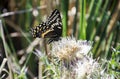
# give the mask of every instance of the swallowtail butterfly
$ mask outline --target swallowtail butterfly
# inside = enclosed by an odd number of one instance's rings
[[[53,41],[58,41],[60,38],[62,34],[62,22],[59,10],[55,9],[49,16],[47,20],[44,22],[43,22],[37,26],[33,28],[31,28],[32,35],[35,39],[37,37],[40,38],[49,38],[48,43],[51,43]]]

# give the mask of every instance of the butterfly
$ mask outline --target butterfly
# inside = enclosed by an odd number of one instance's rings
[[[48,43],[50,43],[54,41],[58,41],[62,35],[62,22],[59,10],[56,9],[52,12],[51,13],[45,22],[43,22],[37,26],[33,28],[31,28],[31,32],[33,37],[35,38],[39,37],[37,38],[49,38]]]

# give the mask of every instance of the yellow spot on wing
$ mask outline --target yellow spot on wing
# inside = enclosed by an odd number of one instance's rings
[[[50,32],[54,30],[52,29],[47,30],[46,32],[42,33],[41,37],[44,38],[45,35]]]

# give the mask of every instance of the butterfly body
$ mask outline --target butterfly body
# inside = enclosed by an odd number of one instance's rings
[[[43,22],[37,26],[33,28],[31,28],[32,35],[35,39],[37,37],[40,38],[49,38],[49,40],[50,42],[59,40],[62,35],[62,22],[61,18],[60,13],[56,8],[50,15],[46,21],[47,22]]]

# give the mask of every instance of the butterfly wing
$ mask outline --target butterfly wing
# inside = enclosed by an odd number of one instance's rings
[[[33,37],[36,38],[36,37],[43,38],[45,37],[43,36],[44,34],[47,29],[46,23],[44,22],[41,23],[41,24],[33,28],[31,28],[31,32]]]
[[[62,34],[62,22],[59,10],[55,9],[50,15],[47,20],[46,23],[47,26],[51,28],[49,29],[53,29],[54,30],[49,33],[50,35],[50,38],[54,37],[52,38],[56,37],[60,37]],[[47,35],[48,36],[49,38],[49,35]]]
[[[49,38],[48,42],[49,40],[49,42],[56,41],[59,39],[62,34],[62,22],[59,10],[55,9],[50,15],[48,18],[46,22],[42,22],[41,24],[31,29],[31,30],[33,37],[34,37],[37,38],[35,37],[44,38]]]
[[[48,37],[50,37],[50,39],[48,41],[48,43],[51,43],[53,41],[58,41],[62,35],[62,22],[59,10],[55,9],[50,15],[47,20],[46,23],[46,25],[50,27],[50,29],[53,29],[53,31],[52,31],[45,35]]]

